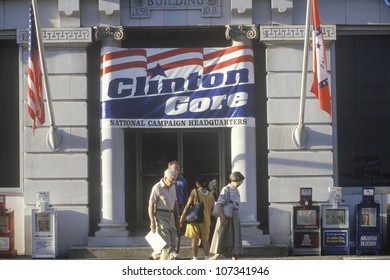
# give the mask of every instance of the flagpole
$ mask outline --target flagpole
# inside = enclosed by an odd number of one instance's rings
[[[301,149],[305,147],[305,143],[306,137],[304,119],[305,110],[306,90],[307,66],[308,59],[309,37],[310,27],[311,5],[311,0],[307,0],[306,18],[305,29],[304,49],[303,54],[303,60],[302,73],[301,84],[300,101],[300,105],[298,125],[294,128],[292,138],[293,141],[296,146]]]
[[[51,150],[56,151],[59,149],[60,139],[61,141],[60,134],[56,126],[53,110],[52,100],[47,71],[47,69],[44,51],[41,34],[40,24],[39,21],[39,17],[36,0],[32,0],[32,8],[33,8],[35,24],[37,39],[39,54],[43,75],[43,85],[45,89],[48,108],[50,127],[49,132],[47,136],[47,143]]]

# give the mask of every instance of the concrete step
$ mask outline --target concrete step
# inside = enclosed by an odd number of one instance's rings
[[[149,247],[99,247],[77,246],[72,246],[69,251],[67,257],[70,259],[108,259],[112,260],[119,259],[128,259],[139,260],[148,259],[148,256],[152,253],[152,249]],[[288,257],[288,246],[282,245],[261,245],[257,246],[243,246],[244,252],[242,258],[269,258]],[[179,259],[192,259],[191,247],[187,245],[182,245],[180,250]],[[204,258],[203,249],[199,248],[198,258],[200,259]]]

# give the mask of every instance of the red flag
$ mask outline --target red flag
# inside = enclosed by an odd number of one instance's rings
[[[37,38],[37,34],[35,25],[34,12],[30,1],[30,8],[29,31],[29,46],[28,69],[28,112],[33,121],[32,128],[34,133],[36,128],[40,126],[45,123],[45,117],[43,96],[42,89],[42,74],[40,65],[39,60],[39,54]]]
[[[320,23],[320,16],[318,10],[317,1],[313,0],[312,10],[313,26],[313,70],[314,78],[313,83],[311,88],[311,92],[314,93],[319,101],[319,107],[326,112],[331,116],[332,112],[330,96],[330,92],[328,76],[326,54],[326,48],[324,42],[322,30]]]

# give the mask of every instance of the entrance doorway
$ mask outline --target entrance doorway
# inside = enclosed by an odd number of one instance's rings
[[[219,192],[221,185],[225,184],[226,170],[226,166],[230,167],[230,137],[225,137],[230,134],[230,129],[222,128],[205,130],[195,129],[173,130],[159,129],[161,130],[128,130],[125,135],[126,169],[126,219],[130,232],[144,229],[148,230],[149,220],[147,210],[148,202],[151,190],[154,184],[161,179],[168,163],[173,160],[178,160],[182,167],[182,172],[187,181],[187,191],[190,192],[195,184],[195,178],[200,175],[205,176],[209,181],[216,180],[217,184],[216,192]]]

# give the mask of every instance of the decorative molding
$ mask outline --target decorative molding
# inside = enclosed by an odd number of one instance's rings
[[[92,43],[92,29],[88,27],[80,27],[76,28],[42,28],[41,31],[43,43],[49,46],[55,46],[57,45],[75,47],[85,47]],[[29,34],[28,29],[18,29],[17,32],[17,43],[23,45],[28,45],[29,38]]]
[[[124,39],[124,30],[123,26],[97,26],[99,27],[94,27],[95,33],[95,39],[98,40],[103,40],[109,37],[111,37],[116,40],[120,40]]]
[[[58,10],[61,14],[62,13],[67,16],[77,15],[79,18],[80,14],[80,5],[79,0],[59,0],[58,3]]]
[[[258,37],[258,26],[256,25],[227,25],[226,28],[225,35],[228,40],[233,39],[240,35],[244,35],[249,39],[257,39]]]
[[[267,42],[272,43],[291,41],[304,41],[305,35],[305,25],[284,25],[282,26],[260,26],[260,41],[267,43]],[[336,25],[322,25],[324,36],[324,41],[336,41]]]
[[[284,13],[288,10],[290,10],[293,8],[293,4],[292,0],[272,0],[271,2],[271,6],[272,10],[277,10],[279,14],[280,13]]]
[[[231,5],[231,9],[234,10],[238,10],[236,11],[240,14],[249,13],[252,11],[252,0],[232,0]]]
[[[105,15],[110,16],[120,12],[120,0],[99,0],[98,4],[99,8],[99,12],[102,13],[102,11]]]
[[[163,0],[130,0],[130,18],[151,18],[151,10],[201,10],[202,17],[208,17],[212,18],[217,17],[221,17],[221,0],[204,0],[200,1],[176,0]]]

